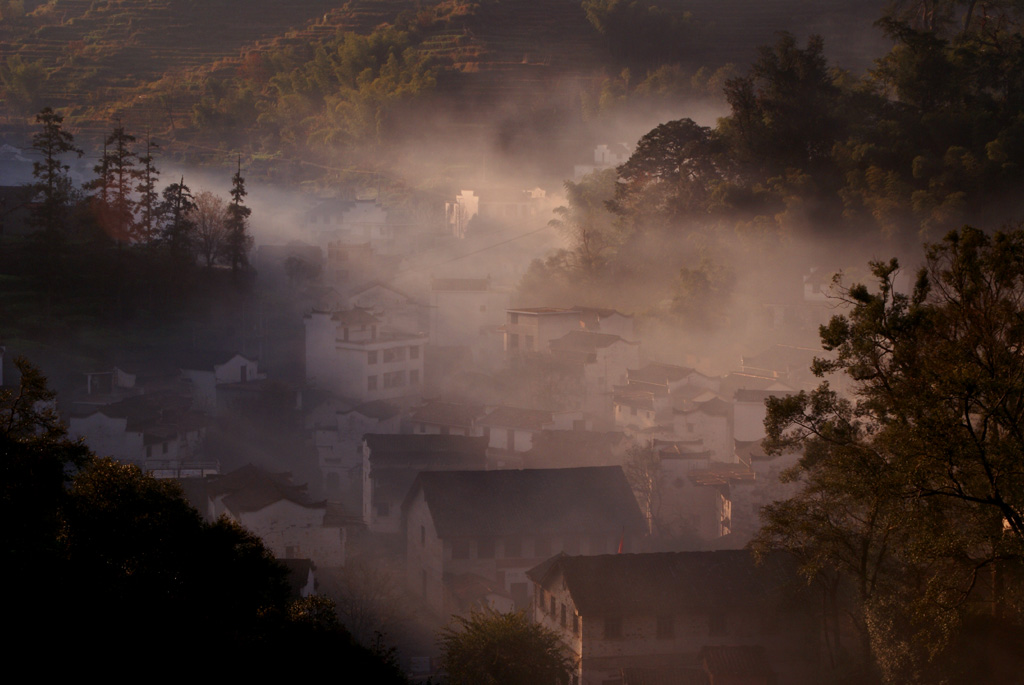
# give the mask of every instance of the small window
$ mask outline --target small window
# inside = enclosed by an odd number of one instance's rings
[[[495,558],[495,542],[493,538],[480,538],[478,541],[478,558],[485,559]]]
[[[604,635],[605,639],[618,639],[622,637],[622,621],[621,617],[614,616],[604,618]]]
[[[674,635],[674,623],[673,616],[669,615],[659,615],[657,618],[657,639],[671,639]]]
[[[518,321],[519,315],[515,313],[511,313],[510,315],[509,313],[510,320],[510,324],[518,324]]]
[[[452,559],[468,559],[470,547],[468,540],[452,540]]]
[[[549,598],[549,612],[553,617],[556,613],[555,602],[555,598],[553,594]]]

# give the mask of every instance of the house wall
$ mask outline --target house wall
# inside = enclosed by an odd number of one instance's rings
[[[723,462],[730,463],[735,462],[735,444],[729,422],[727,417],[704,413],[699,410],[682,413],[676,413],[673,418],[675,433],[680,439],[701,439],[706,449],[711,450],[713,459]]]
[[[595,614],[579,615],[569,591],[560,577],[552,577],[545,587],[534,584],[535,599],[531,611],[534,621],[555,632],[566,650],[577,662],[577,676],[581,685],[599,685],[620,679],[623,667],[649,666],[656,657],[670,656],[696,664],[699,651],[707,645],[763,645],[770,655],[773,665],[782,665],[787,669],[780,682],[813,684],[817,646],[813,627],[804,617],[761,607],[713,607],[668,611],[660,619],[672,626],[670,632],[659,634],[657,614],[639,612],[613,617]],[[605,637],[606,621],[617,617],[621,626],[620,637]],[[578,629],[574,629],[573,615],[578,616]],[[565,609],[565,624],[561,621],[563,605]]]
[[[505,322],[506,311],[510,303],[510,293],[490,291],[431,291],[432,342],[439,346],[458,346],[475,345],[479,338],[481,329],[487,326],[498,326]]]
[[[287,500],[279,500],[258,511],[237,513],[232,516],[244,527],[260,537],[275,556],[281,558],[311,558],[317,566],[332,567],[344,567],[344,529],[335,527],[323,527],[325,510],[321,507],[305,507]]]
[[[126,432],[127,420],[123,418],[110,418],[98,412],[86,417],[72,417],[69,422],[69,436],[74,439],[83,438],[92,451],[101,456],[109,456],[122,461],[141,462],[145,455],[142,433]]]
[[[412,500],[407,511],[405,527],[406,537],[406,586],[409,593],[422,599],[434,614],[444,615],[444,565],[445,546],[438,536],[421,490]]]
[[[571,331],[580,330],[580,314],[576,311],[548,313],[543,314],[508,311],[506,316],[505,349],[507,353],[538,352],[549,352],[551,341],[561,337]]]

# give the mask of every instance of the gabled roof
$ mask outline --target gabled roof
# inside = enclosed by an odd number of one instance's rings
[[[233,359],[237,356],[242,358],[249,362],[256,362],[256,358],[250,358],[237,352],[221,351],[191,351],[184,354],[179,366],[180,369],[189,370],[213,371],[215,367],[224,365]]]
[[[357,413],[367,417],[382,421],[388,420],[401,413],[400,407],[384,400],[372,400],[360,404],[347,411],[338,411],[339,414]]]
[[[459,403],[433,399],[425,402],[412,413],[410,421],[445,426],[472,427],[475,421],[482,417],[486,413],[483,405],[475,403]]]
[[[629,381],[663,384],[679,381],[696,372],[693,368],[661,363],[650,363],[639,369],[631,369],[627,370]]]
[[[578,556],[558,555],[528,571],[528,577],[543,585],[553,582],[560,575],[581,615],[622,615],[681,613],[694,610],[745,608],[752,610],[778,602],[792,590],[801,586],[794,559],[784,554],[771,554],[758,566],[748,550],[722,550],[707,552],[688,552]]]
[[[379,323],[380,319],[371,313],[366,309],[355,307],[355,308],[333,312],[331,315],[331,320],[343,326],[370,325]]]
[[[527,430],[540,430],[552,424],[553,417],[550,411],[502,406],[494,410],[478,422],[479,425],[498,427],[520,428]]]
[[[732,410],[732,405],[728,402],[716,397],[710,400],[699,403],[695,403],[695,408],[688,410],[674,410],[680,414],[701,413],[712,416],[725,417],[730,417]]]
[[[443,465],[453,465],[467,468],[477,466],[483,468],[486,462],[487,438],[451,435],[402,434],[368,434],[363,437],[370,450],[369,460],[374,469],[385,468],[392,465],[403,468],[416,465],[420,468],[435,467]]]
[[[405,500],[404,509],[421,490],[440,538],[479,536],[580,534],[626,530],[632,534],[645,531],[645,523],[621,466],[558,469],[426,472],[419,474]]]
[[[588,331],[572,331],[559,338],[550,341],[551,351],[574,351],[591,353],[599,349],[606,348],[618,342],[622,342],[628,345],[636,345],[640,343],[626,341],[618,335],[600,333]]]
[[[325,504],[312,502],[307,495],[305,485],[293,485],[290,478],[291,474],[287,472],[274,473],[253,465],[249,464],[229,473],[208,478],[207,492],[212,499],[223,496],[223,503],[231,511],[237,514],[258,511],[281,500],[289,501],[301,506],[311,508],[323,508]]]

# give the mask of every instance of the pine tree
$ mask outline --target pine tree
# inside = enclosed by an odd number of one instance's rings
[[[125,132],[124,127],[119,123],[105,140],[103,154],[100,161],[94,168],[97,177],[87,186],[97,191],[93,198],[98,222],[105,233],[118,243],[127,243],[136,238],[135,203],[132,198],[132,179],[136,176],[135,167],[136,156],[130,147],[137,139]]]
[[[42,130],[33,136],[31,150],[43,158],[33,163],[33,176],[36,180],[31,186],[34,195],[42,197],[41,202],[37,203],[33,209],[31,220],[33,224],[50,234],[56,233],[64,227],[68,209],[73,195],[73,186],[68,172],[70,167],[61,161],[61,157],[69,153],[75,153],[81,158],[83,151],[75,146],[73,135],[62,128],[63,117],[55,113],[51,108],[46,107],[36,115],[36,122],[42,125]]]
[[[225,248],[226,255],[234,274],[248,266],[247,255],[253,244],[253,239],[248,233],[248,218],[251,214],[251,209],[242,204],[243,200],[247,194],[241,172],[239,156],[237,170],[232,179],[232,188],[230,192],[232,200],[227,209],[227,216],[226,227],[228,232]]]
[[[179,182],[166,187],[162,194],[163,199],[159,207],[158,214],[163,221],[160,238],[175,262],[182,263],[190,261],[194,243],[195,222],[189,217],[196,208],[195,199],[182,177]]]
[[[160,195],[157,191],[156,184],[159,177],[159,172],[154,163],[154,151],[160,147],[147,136],[145,144],[145,155],[138,157],[140,167],[137,171],[138,185],[134,188],[139,194],[137,205],[140,213],[137,224],[137,234],[139,239],[146,242],[154,240],[157,236],[159,228]]]

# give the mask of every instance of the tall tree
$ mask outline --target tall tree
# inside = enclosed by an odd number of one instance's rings
[[[157,212],[163,223],[161,230],[161,240],[170,253],[173,260],[181,265],[191,259],[196,238],[196,225],[192,217],[196,207],[195,199],[182,176],[178,183],[167,186],[162,193],[162,201]]]
[[[226,258],[234,274],[248,266],[248,253],[253,244],[253,239],[248,232],[248,218],[251,214],[251,209],[244,205],[243,201],[247,194],[241,170],[239,155],[236,173],[232,178],[231,201],[227,209],[225,251]]]
[[[896,290],[897,260],[874,264],[875,289],[856,284],[845,291],[850,313],[835,317],[821,332],[823,347],[836,356],[814,361],[816,375],[843,374],[851,385],[852,397],[843,397],[826,382],[813,392],[768,401],[766,448],[773,453],[803,447],[804,455],[790,476],[805,485],[794,499],[766,507],[760,546],[788,548],[804,558],[806,572],[837,571],[849,577],[856,590],[855,615],[877,666],[888,682],[909,682],[928,677],[934,668],[947,668],[962,626],[971,618],[969,603],[989,598],[1018,636],[1024,633],[1024,615],[1000,588],[1008,585],[998,578],[1024,556],[1024,356],[1024,229],[991,236],[967,227],[930,247],[912,295]]]
[[[194,228],[195,251],[204,259],[206,267],[210,267],[224,256],[228,234],[226,225],[228,217],[226,203],[222,198],[209,191],[201,191],[195,196],[194,205],[187,215],[187,219]]]
[[[32,223],[51,235],[65,228],[69,207],[72,200],[73,186],[69,173],[70,167],[61,160],[64,156],[73,153],[81,158],[83,151],[75,145],[73,135],[63,128],[63,118],[48,107],[36,114],[36,121],[43,128],[33,136],[31,150],[43,159],[33,162],[33,192],[42,196],[42,201],[36,204],[32,213]]]
[[[96,191],[94,198],[94,205],[101,229],[112,239],[120,244],[127,244],[136,238],[135,205],[132,196],[132,182],[136,175],[135,170],[136,154],[131,149],[136,137],[126,133],[119,121],[109,136],[105,139],[102,157],[94,168],[97,177],[87,186]]]
[[[156,184],[159,177],[159,172],[155,165],[154,154],[160,147],[147,135],[145,143],[145,154],[138,157],[139,168],[137,172],[138,184],[135,188],[139,195],[137,202],[139,213],[137,224],[137,238],[146,243],[157,238],[160,206],[160,195],[157,190]]]

